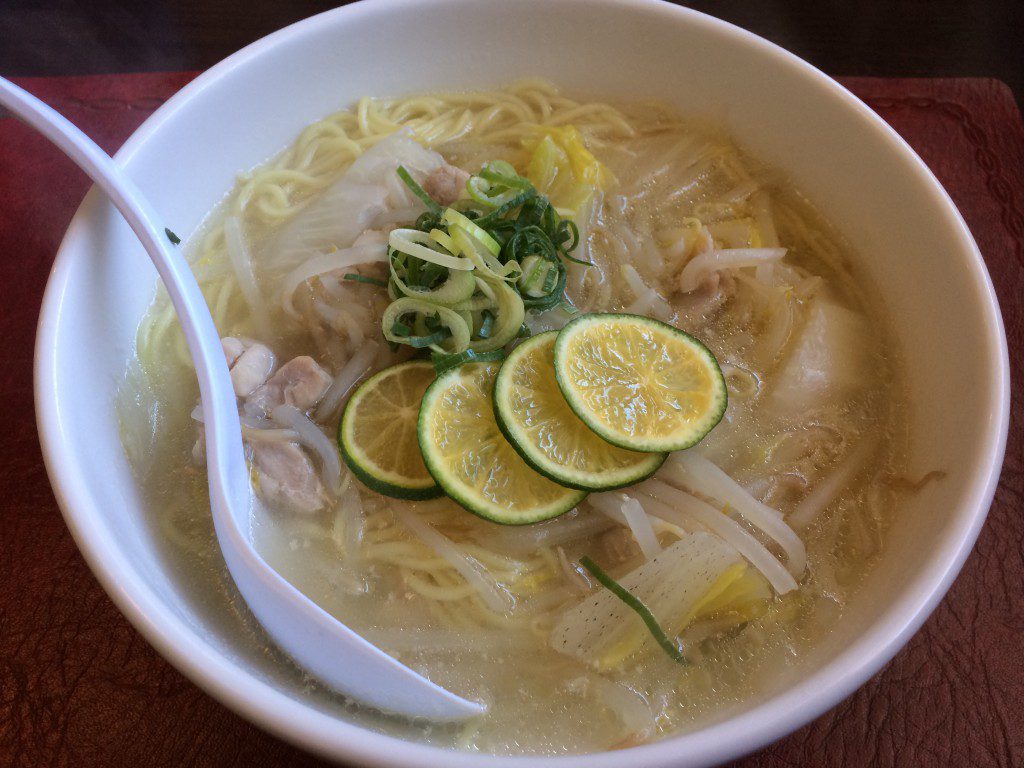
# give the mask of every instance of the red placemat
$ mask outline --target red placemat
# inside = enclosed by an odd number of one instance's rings
[[[320,761],[261,732],[204,695],[159,657],[118,613],[89,572],[64,525],[45,475],[34,422],[31,371],[34,330],[45,281],[63,232],[89,185],[84,176],[44,141],[14,119],[0,119],[0,400],[6,413],[6,431],[0,447],[0,765],[24,768],[55,766],[119,768],[131,766],[244,768],[321,765]],[[744,768],[936,766],[1024,767],[1024,449],[1020,409],[1024,363],[1024,126],[1008,87],[990,79],[933,80],[848,78],[843,81],[909,141],[942,181],[963,213],[987,261],[1002,306],[1014,369],[1014,405],[1006,463],[993,508],[976,548],[946,599],[921,631],[884,671],[836,708],[797,733],[736,764]],[[23,85],[69,117],[111,152],[160,104],[193,77],[190,73],[21,80]]]

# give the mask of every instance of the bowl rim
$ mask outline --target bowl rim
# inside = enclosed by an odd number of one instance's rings
[[[976,474],[965,492],[965,500],[941,547],[909,582],[900,601],[831,661],[787,689],[751,709],[701,729],[630,749],[631,763],[640,766],[702,766],[737,758],[789,733],[835,706],[887,664],[927,619],[948,590],[970,552],[986,518],[1001,471],[1009,424],[1009,360],[1005,331],[995,292],[980,252],[955,204],[925,164],[901,137],[852,93],[804,60],[757,35],[703,13],[655,0],[588,0],[624,12],[660,13],[669,24],[683,21],[757,50],[818,88],[823,97],[842,104],[852,120],[861,120],[897,150],[908,172],[915,173],[958,230],[957,252],[968,262],[981,298],[987,345],[999,367],[990,395],[995,409],[987,423],[978,457],[986,471]],[[577,765],[602,768],[621,765],[622,753],[603,752],[561,756],[484,756],[425,745],[376,732],[317,711],[258,678],[196,638],[191,626],[168,608],[144,582],[123,577],[132,567],[110,538],[87,523],[96,514],[80,467],[74,465],[66,448],[57,399],[57,333],[74,254],[101,202],[100,192],[92,188],[77,211],[60,246],[45,291],[37,329],[34,370],[35,408],[44,461],[59,507],[77,545],[96,578],[124,616],[166,660],[217,701],[267,731],[298,746],[331,758],[381,766]],[[278,44],[301,36],[324,22],[443,5],[449,0],[365,0],[309,17],[254,42],[204,72],[168,100],[131,135],[114,157],[122,165],[129,163],[177,110],[225,75],[244,66]]]

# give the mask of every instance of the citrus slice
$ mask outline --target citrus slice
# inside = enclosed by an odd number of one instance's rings
[[[387,496],[404,499],[424,499],[437,497],[443,494],[424,464],[417,438],[417,422],[423,394],[435,377],[433,364],[425,361],[413,361],[396,365],[379,372],[360,385],[348,401],[340,423],[338,439],[342,457],[355,475],[371,489]]]
[[[421,451],[428,469],[447,495],[471,512],[499,523],[512,525],[527,524],[555,517],[573,508],[586,496],[586,492],[562,486],[532,470],[503,436],[496,422],[492,402],[494,383],[500,366],[497,362],[468,363],[441,374],[426,391],[420,412],[418,432]]]
[[[666,459],[664,453],[642,453],[613,446],[595,433],[569,407],[554,377],[554,347],[558,331],[549,331],[530,338],[515,348],[500,368],[495,385],[494,403],[497,422],[504,435],[527,463],[537,471],[562,485],[587,490],[608,490],[639,482],[654,473]]]
[[[640,315],[610,314],[586,314],[570,322],[559,333],[553,349],[556,380],[569,406],[587,426],[611,444],[634,451],[665,452],[688,448],[701,440],[721,420],[727,405],[727,389],[716,358],[698,339],[670,325]]]

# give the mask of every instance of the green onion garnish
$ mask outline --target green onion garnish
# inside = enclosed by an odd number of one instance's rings
[[[577,224],[561,217],[549,199],[507,161],[497,160],[485,164],[480,172],[467,180],[468,195],[443,210],[401,165],[396,173],[427,209],[415,222],[415,229],[427,235],[389,249],[390,280],[387,286],[392,303],[416,300],[404,312],[390,311],[383,323],[387,340],[419,349],[430,345],[437,352],[440,340],[451,339],[446,346],[454,354],[466,351],[469,345],[488,350],[509,344],[516,336],[509,312],[544,311],[564,302],[568,261],[589,264],[569,254],[581,243]],[[518,337],[530,334],[524,325]]]
[[[368,284],[383,287],[387,287],[387,283],[379,279],[365,276],[353,273],[348,273],[344,275],[343,279],[346,280]]]
[[[405,343],[414,348],[419,349],[431,346],[439,343],[452,335],[450,330],[446,329],[442,329],[429,335],[421,336],[410,336],[405,339]]]
[[[529,288],[534,282],[540,274],[541,270],[545,267],[543,260],[538,257],[533,264],[533,266],[529,273],[524,273],[524,275],[520,277],[519,281],[520,287]],[[520,264],[525,265],[525,260]]]
[[[582,556],[579,562],[594,578],[640,616],[650,633],[658,643],[673,660],[684,666],[690,663],[683,654],[677,643],[673,642],[664,631],[653,614],[642,601],[626,589],[602,569],[589,556]]]
[[[544,281],[542,288],[543,293],[550,294],[556,285],[558,276],[556,269],[549,269],[545,275]]]
[[[486,215],[479,218],[475,223],[484,229],[488,229],[500,223],[500,221],[506,214],[520,207],[526,202],[537,197],[537,192],[532,189],[528,189],[497,208]]]
[[[450,369],[470,362],[489,362],[502,360],[505,356],[503,351],[499,350],[481,353],[475,352],[470,349],[459,353],[449,354],[432,353],[431,358],[438,376]]]
[[[494,315],[490,311],[484,310],[482,313],[482,318],[480,327],[477,334],[480,339],[485,339],[489,337],[494,323]]]
[[[594,266],[592,262],[584,260],[578,259],[566,253],[562,253],[563,258],[575,263],[586,266]]]
[[[165,233],[169,240],[172,244],[177,245],[181,243],[181,238],[168,228],[165,227]]]
[[[568,252],[574,250],[580,240],[578,227],[574,221],[567,219],[563,219],[558,223],[555,235],[553,239],[558,247],[564,252]]]

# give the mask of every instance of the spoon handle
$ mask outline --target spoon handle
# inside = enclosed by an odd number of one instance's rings
[[[219,335],[203,295],[184,256],[172,244],[157,215],[141,192],[115,161],[78,128],[59,113],[21,88],[0,76],[0,104],[22,119],[54,144],[95,182],[107,195],[138,237],[156,268],[168,292],[181,324],[195,366],[201,394],[211,477],[221,477],[232,483],[247,482],[238,413],[227,365],[220,343]]]

